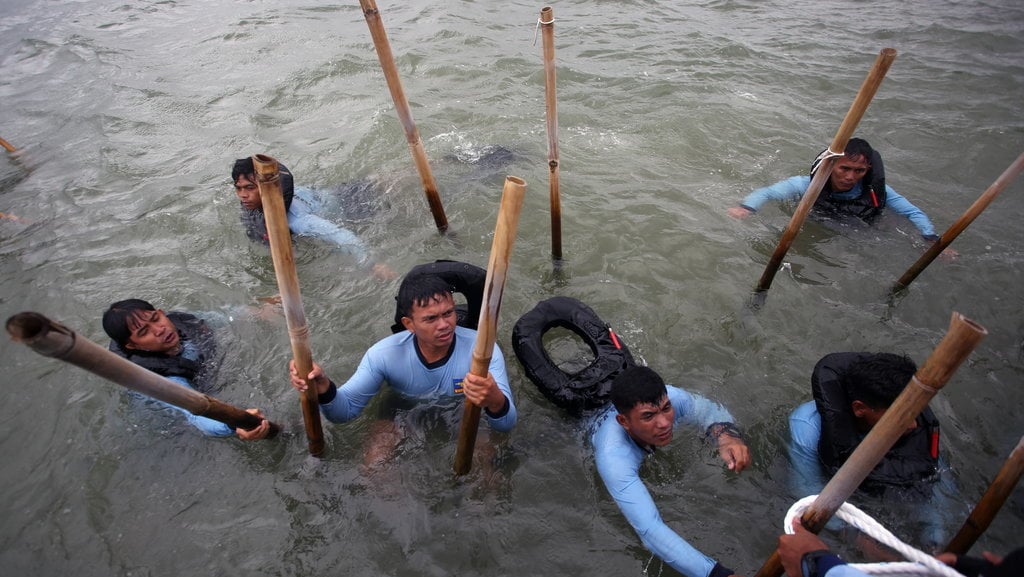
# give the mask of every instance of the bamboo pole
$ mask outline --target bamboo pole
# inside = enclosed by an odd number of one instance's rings
[[[507,276],[507,268],[514,242],[526,187],[525,181],[518,177],[506,176],[490,254],[483,294],[483,301],[471,363],[470,372],[478,377],[487,375],[497,335],[498,316]],[[480,407],[466,399],[458,438],[454,469],[456,475],[465,475],[471,468],[473,451],[480,420]]]
[[[915,418],[945,385],[959,366],[969,355],[988,332],[984,327],[954,312],[947,333],[901,393],[829,482],[802,516],[801,523],[811,532],[818,533],[838,509],[851,495],[905,431],[906,423]],[[777,549],[758,571],[754,577],[778,577],[784,572]]]
[[[0,145],[9,153],[13,153],[17,150],[14,146],[4,139],[0,137]]]
[[[274,268],[287,323],[293,357],[298,374],[304,377],[312,370],[312,358],[309,341],[309,332],[302,303],[292,250],[291,239],[282,192],[280,186],[278,162],[270,156],[259,154],[252,156],[264,212]],[[310,455],[321,457],[325,446],[316,390],[311,387],[301,394],[300,401]]]
[[[965,212],[960,218],[943,233],[939,240],[934,243],[900,278],[891,289],[892,293],[903,290],[944,250],[970,225],[973,221],[1009,184],[1017,176],[1024,170],[1024,153],[1022,153]]]
[[[179,384],[137,365],[97,344],[78,336],[74,331],[36,312],[23,312],[12,316],[7,320],[6,327],[13,341],[23,343],[41,355],[58,359],[77,366],[122,386],[186,410],[195,415],[210,418],[223,423],[234,429],[239,428],[249,430],[259,427],[263,419],[246,411]],[[275,437],[281,430],[280,426],[268,421],[270,426],[267,438]]]
[[[783,234],[777,247],[763,273],[756,288],[758,292],[766,291],[770,288],[772,281],[793,241],[831,173],[835,158],[825,158],[820,164]],[[891,48],[883,48],[879,54],[871,70],[862,85],[847,114],[829,146],[829,150],[841,155],[896,56],[896,50]]]
[[[960,556],[967,553],[983,532],[987,529],[998,512],[1018,483],[1024,471],[1024,438],[1023,436],[963,525],[944,550]]]
[[[550,192],[552,257],[557,261],[562,259],[561,213],[559,183],[560,166],[558,144],[558,129],[556,91],[556,80],[553,9],[545,6],[540,13],[539,23],[542,30],[545,77],[545,88],[548,147],[548,162],[550,174]]]
[[[388,39],[375,0],[360,0],[360,4],[367,22],[384,75],[402,125],[424,188],[425,193],[435,224],[440,232],[447,231],[448,223],[434,179],[423,146],[404,92]]]

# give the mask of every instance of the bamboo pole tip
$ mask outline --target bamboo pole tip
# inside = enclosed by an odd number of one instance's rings
[[[551,14],[553,10],[551,6],[546,6],[541,9],[541,13],[542,17],[547,16]]]
[[[509,183],[514,184],[518,186],[526,186],[525,180],[519,177],[513,176],[506,176],[506,182]]]
[[[22,312],[14,315],[9,318],[6,323],[6,328],[12,339],[16,341],[23,341],[32,339],[46,333],[51,322],[44,316],[38,313],[32,312]]]
[[[888,47],[887,48],[883,48],[880,53],[882,55],[888,57],[895,57],[898,51],[894,48]]]
[[[961,313],[954,311],[951,318],[950,329],[951,331],[958,326],[971,331],[980,336],[985,336],[989,333],[986,328],[973,320],[967,318]]]

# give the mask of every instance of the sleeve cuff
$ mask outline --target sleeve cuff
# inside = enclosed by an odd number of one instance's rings
[[[748,205],[740,203],[739,206],[751,212],[752,213],[756,213],[757,211],[758,210]]]
[[[510,409],[510,402],[508,398],[504,396],[504,403],[501,409],[496,413],[492,413],[485,408],[484,411],[487,416],[492,419],[498,419],[503,417],[507,415]]]
[[[924,240],[928,241],[929,242],[935,242],[939,240],[940,240],[940,236],[935,234],[923,234],[922,236]]]
[[[708,575],[708,577],[729,577],[735,573],[733,570],[724,566],[720,563],[716,562],[715,566],[711,570]]]
[[[329,387],[327,391],[318,395],[318,403],[321,405],[328,404],[334,400],[336,396],[337,392],[337,388],[334,382],[329,380]]]

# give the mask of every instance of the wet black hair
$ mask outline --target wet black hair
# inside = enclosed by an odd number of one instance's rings
[[[620,414],[626,414],[637,405],[646,404],[658,404],[667,394],[666,385],[661,377],[654,370],[644,366],[629,366],[620,372],[612,383],[610,396],[612,403]]]
[[[872,163],[875,151],[866,140],[859,138],[850,138],[844,150],[844,155],[852,160],[857,160],[860,156],[870,164]]]
[[[886,409],[892,404],[915,374],[917,366],[908,356],[891,353],[878,353],[873,355],[866,356],[851,365],[843,376],[843,381],[847,396],[851,403],[857,399],[873,409]]]
[[[105,332],[118,346],[123,348],[129,341],[131,336],[131,331],[129,327],[129,320],[142,312],[155,311],[155,307],[150,303],[141,299],[127,299],[113,303],[103,315],[102,324]]]
[[[278,167],[279,173],[280,183],[286,211],[289,209],[294,197],[294,179],[288,168],[284,165],[279,163]],[[247,157],[238,159],[234,162],[231,173],[232,183],[237,182],[239,177],[243,176],[255,183],[256,181],[255,169],[252,157]]]
[[[453,287],[437,275],[429,274],[415,274],[406,276],[400,286],[397,298],[398,311],[401,316],[411,318],[413,306],[426,306],[442,295],[451,295]]]

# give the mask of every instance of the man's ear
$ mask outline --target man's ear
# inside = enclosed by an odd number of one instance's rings
[[[616,413],[616,420],[624,429],[629,430],[629,423],[626,417],[620,413]]]
[[[126,349],[137,350],[137,348],[138,347],[134,346],[130,341],[125,343],[121,348]]]
[[[405,329],[413,333],[413,320],[406,316],[401,317],[401,321]]]
[[[865,403],[859,400],[854,400],[851,404],[851,409],[855,417],[859,419],[863,418],[866,413],[872,409],[865,404]]]

